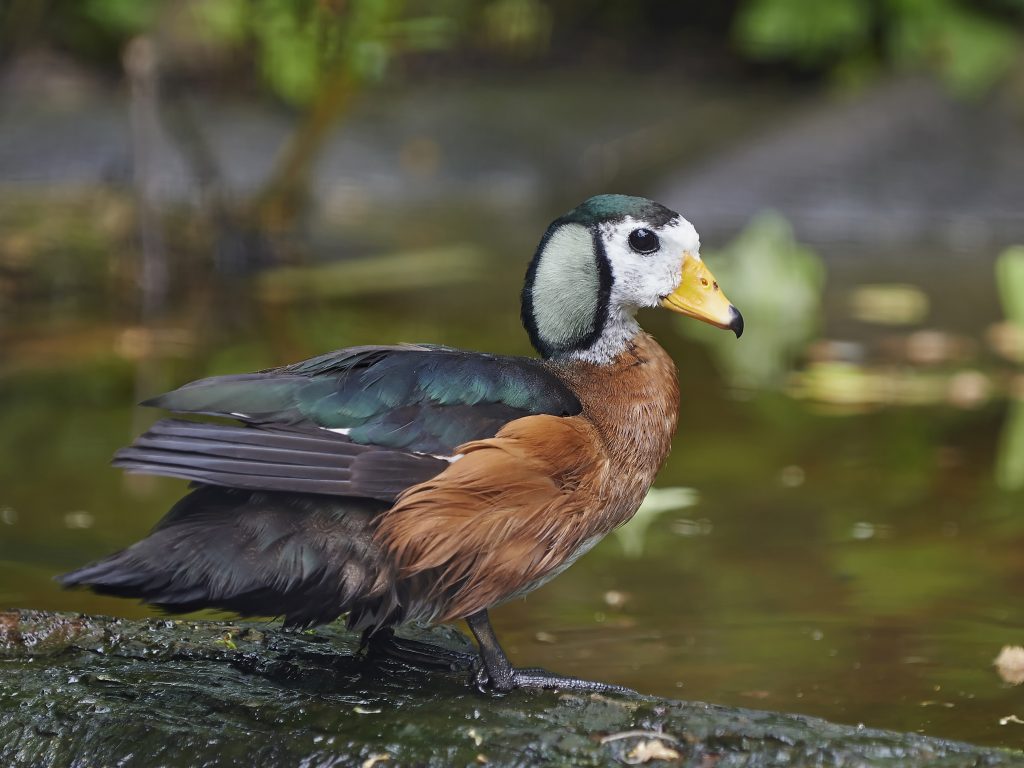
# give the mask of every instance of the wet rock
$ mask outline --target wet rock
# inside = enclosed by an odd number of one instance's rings
[[[107,765],[274,765],[347,766],[398,765],[446,766],[475,764],[596,766],[647,760],[692,766],[874,765],[889,766],[1024,766],[1024,755],[913,735],[835,725],[813,718],[645,697],[609,697],[522,691],[502,697],[477,693],[466,685],[467,670],[427,673],[391,660],[366,659],[357,654],[358,638],[336,627],[293,633],[268,624],[162,620],[130,621],[76,615],[21,611],[0,614],[0,764],[34,766]],[[470,648],[469,640],[450,628],[412,631],[412,636],[457,650]]]

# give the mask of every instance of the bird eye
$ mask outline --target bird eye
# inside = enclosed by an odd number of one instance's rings
[[[653,232],[646,228],[639,228],[630,233],[628,240],[630,247],[635,251],[642,254],[649,254],[655,252],[660,246],[660,242],[658,236]]]

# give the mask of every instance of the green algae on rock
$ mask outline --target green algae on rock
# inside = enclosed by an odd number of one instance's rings
[[[468,669],[426,673],[392,660],[365,659],[357,653],[358,637],[334,626],[311,632],[285,631],[271,624],[172,620],[131,621],[71,614],[13,611],[0,614],[0,764],[22,766],[212,766],[221,764],[343,766],[392,765],[448,766],[474,764],[596,766],[639,761],[637,757],[678,754],[670,762],[689,766],[748,767],[820,765],[895,766],[1024,766],[1024,755],[915,735],[836,725],[814,718],[638,696],[613,697],[520,691],[506,696],[481,695],[467,685]],[[453,629],[415,630],[412,636],[455,649],[467,649],[470,641]],[[643,751],[640,743],[654,741],[664,746]]]

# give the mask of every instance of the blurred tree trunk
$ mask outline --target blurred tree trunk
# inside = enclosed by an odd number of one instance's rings
[[[347,110],[356,91],[356,83],[345,64],[338,64],[325,78],[312,103],[286,145],[274,172],[262,191],[257,196],[251,208],[254,223],[260,230],[272,234],[293,230],[301,213],[309,208],[311,173],[314,162],[329,138],[332,130]]]

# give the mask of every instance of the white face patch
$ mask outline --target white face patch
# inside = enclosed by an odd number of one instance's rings
[[[601,364],[610,362],[625,350],[631,340],[640,330],[634,316],[638,308],[658,306],[662,297],[674,291],[682,280],[682,264],[686,252],[699,259],[699,236],[690,222],[680,216],[659,227],[644,221],[627,216],[624,220],[602,224],[599,230],[612,275],[612,287],[609,299],[607,318],[600,337],[587,349],[572,354],[579,359]],[[641,253],[630,246],[630,235],[638,229],[648,229],[657,237],[657,248],[648,253]]]
[[[623,221],[601,225],[600,231],[613,276],[611,304],[620,306],[631,314],[641,307],[657,307],[661,298],[677,288],[681,280],[683,258],[686,253],[699,258],[700,241],[696,229],[685,219],[679,216],[660,228],[627,216]],[[660,246],[651,253],[639,253],[630,246],[630,234],[639,229],[647,229],[657,235]]]

